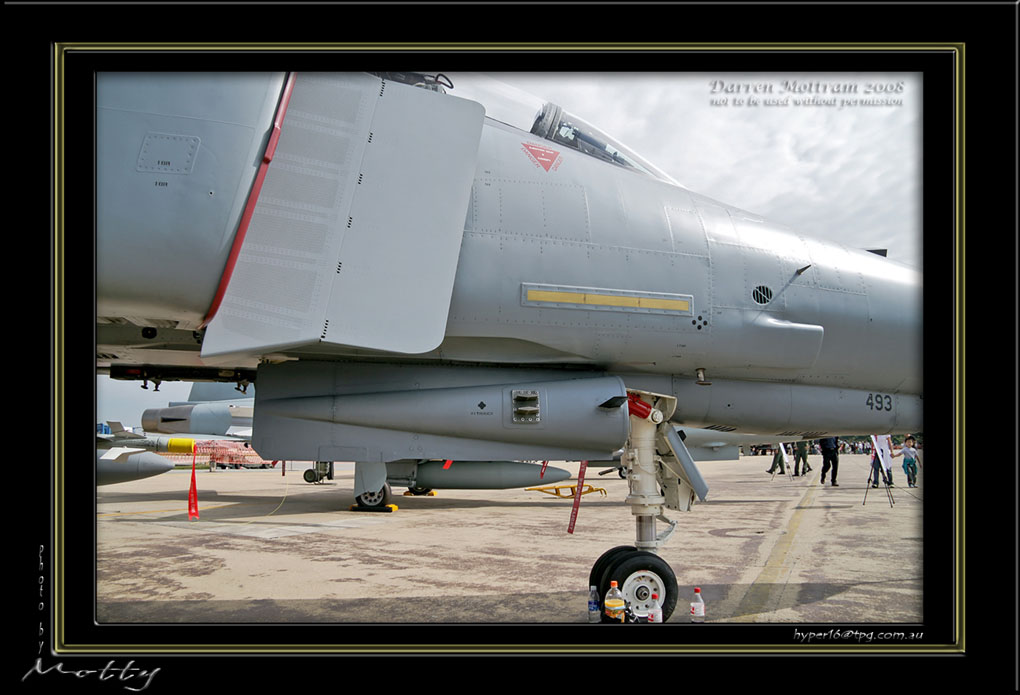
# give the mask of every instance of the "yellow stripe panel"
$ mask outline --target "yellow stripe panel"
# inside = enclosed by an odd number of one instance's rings
[[[588,305],[603,306],[612,306],[637,308],[639,305],[639,298],[635,297],[610,295],[586,294],[584,304]]]
[[[527,294],[528,301],[580,304],[596,306],[608,306],[653,309],[681,311],[690,311],[690,303],[686,300],[660,299],[644,297],[625,296],[538,290],[528,289]]]
[[[642,297],[638,299],[640,308],[663,309],[686,311],[690,311],[690,303],[686,300],[670,300],[647,298]]]
[[[582,293],[573,293],[549,291],[536,290],[528,289],[528,301],[569,303],[584,304],[586,295]]]

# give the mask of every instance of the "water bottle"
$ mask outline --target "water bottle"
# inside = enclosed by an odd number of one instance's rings
[[[706,609],[704,601],[702,597],[700,588],[696,586],[694,599],[691,603],[691,623],[701,623],[705,621]]]
[[[652,604],[649,609],[647,617],[649,623],[663,623],[663,611],[659,599],[658,594],[654,593],[652,595]]]
[[[595,585],[590,586],[590,591],[588,601],[588,623],[597,623],[601,622],[601,611],[599,595]]]
[[[622,592],[619,590],[617,581],[613,580],[609,590],[606,595],[604,604],[606,617],[612,622],[625,622],[626,603]]]

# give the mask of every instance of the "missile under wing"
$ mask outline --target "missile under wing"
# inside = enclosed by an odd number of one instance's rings
[[[185,438],[143,434],[127,431],[119,422],[109,422],[110,434],[97,434],[96,467],[96,485],[100,486],[125,482],[147,478],[173,470],[174,463],[154,452],[189,453],[194,451],[195,444],[193,440]]]

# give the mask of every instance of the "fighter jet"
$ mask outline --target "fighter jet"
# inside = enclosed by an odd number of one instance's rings
[[[918,271],[875,254],[808,236],[689,190],[594,125],[558,105],[508,90],[458,92],[457,81],[439,73],[99,74],[97,78],[97,366],[117,379],[256,382],[252,443],[263,458],[355,462],[355,494],[362,505],[386,504],[391,480],[472,476],[537,460],[620,461],[627,473],[636,544],[610,550],[594,562],[589,578],[602,594],[614,579],[638,611],[657,590],[668,619],[677,601],[675,574],[656,552],[677,526],[665,510],[686,511],[709,490],[676,427],[811,439],[834,434],[902,432],[921,429],[921,277]]]

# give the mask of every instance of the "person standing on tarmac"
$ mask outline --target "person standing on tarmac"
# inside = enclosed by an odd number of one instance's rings
[[[917,487],[916,483],[918,466],[920,463],[920,458],[915,447],[915,440],[913,436],[908,434],[904,440],[902,447],[897,452],[894,448],[891,453],[892,457],[904,456],[903,468],[907,478],[909,487],[913,488]]]
[[[806,440],[800,440],[795,443],[795,460],[793,476],[805,475],[813,469],[809,466],[807,457],[808,453],[808,444]],[[801,462],[803,462],[803,468],[799,467]]]
[[[821,474],[821,482],[824,486],[828,470],[832,469],[831,486],[839,486],[836,480],[838,471],[839,442],[837,437],[823,438],[819,442],[823,459],[823,464]]]
[[[778,465],[779,470],[778,475],[785,475],[785,462],[782,449],[783,445],[781,442],[777,448],[770,468],[766,469],[766,473],[773,474]]]

